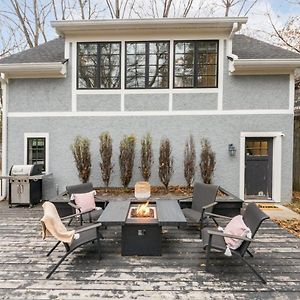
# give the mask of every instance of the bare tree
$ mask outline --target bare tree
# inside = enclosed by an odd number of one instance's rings
[[[145,181],[149,181],[149,179],[151,175],[151,169],[153,162],[152,140],[151,136],[149,133],[142,138],[141,143],[141,148],[140,155],[141,159],[140,168],[142,176],[144,180]]]
[[[279,45],[281,46],[285,46],[289,49],[294,51],[300,53],[300,33],[299,29],[300,23],[300,18],[299,16],[291,17],[289,18],[284,26],[280,28],[276,26],[270,15],[268,12],[268,16],[273,29],[275,34],[272,35],[279,39]],[[299,4],[300,6],[300,1]]]
[[[199,164],[202,180],[203,178],[203,182],[207,184],[211,184],[214,173],[216,162],[216,157],[215,152],[212,151],[211,145],[207,138],[203,138],[201,141],[201,145],[200,164]]]
[[[225,9],[224,15],[226,16],[224,17],[228,17],[232,8],[236,7],[237,8],[237,12],[235,13],[237,16],[241,16],[243,13],[243,16],[246,16],[255,5],[258,1],[259,0],[222,0],[222,5]]]
[[[11,14],[5,14],[4,17],[10,22],[15,23],[22,32],[24,36],[27,43],[28,47],[32,48],[38,45],[40,40],[40,35],[42,38],[46,43],[47,39],[45,29],[45,22],[51,10],[51,1],[43,1],[33,0],[30,4],[25,0],[22,1],[18,0],[9,0],[11,7]]]
[[[127,17],[130,18],[132,10],[134,9],[134,7],[136,0],[106,0],[106,3],[112,19],[118,19]]]
[[[173,162],[174,162],[172,154],[172,149],[170,141],[168,138],[165,138],[161,140],[159,152],[159,172],[158,172],[160,180],[163,184],[165,188],[167,192],[168,190],[169,183],[174,172]]]
[[[184,176],[188,187],[191,187],[192,184],[194,179],[196,168],[196,155],[194,139],[192,135],[190,135],[185,144],[184,153]]]

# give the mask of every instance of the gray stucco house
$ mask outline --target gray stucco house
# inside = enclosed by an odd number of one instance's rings
[[[87,136],[91,141],[92,163],[91,180],[96,187],[101,185],[99,165],[99,133],[109,131],[113,137],[115,169],[111,186],[120,186],[118,170],[118,148],[120,140],[125,134],[134,134],[138,139],[148,132],[153,136],[154,161],[151,184],[159,184],[157,172],[159,141],[166,135],[172,142],[175,165],[175,172],[170,184],[184,184],[183,167],[183,153],[184,143],[189,134],[193,134],[197,143],[197,156],[199,161],[200,138],[208,137],[217,158],[214,182],[243,198],[271,199],[277,202],[290,201],[292,190],[294,79],[294,71],[300,64],[299,55],[237,33],[247,18],[201,18],[195,19],[100,20],[88,21],[54,21],[52,25],[60,37],[37,47],[0,60],[0,69],[4,100],[3,107],[3,173],[7,173],[11,164],[41,163],[53,176],[44,182],[44,198],[54,197],[57,190],[62,191],[66,185],[79,182],[70,147],[76,135]],[[132,183],[141,179],[137,158]],[[230,143],[237,151],[232,157],[228,150]]]

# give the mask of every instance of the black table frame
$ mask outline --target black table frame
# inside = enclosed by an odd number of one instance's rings
[[[151,202],[156,204],[157,215],[157,219],[146,219],[141,220],[131,219],[127,218],[131,203],[132,204],[137,202],[136,201],[126,200],[122,201],[111,201],[107,206],[97,221],[106,226],[122,226],[122,256],[131,255],[161,255],[162,233],[162,226],[174,226],[178,227],[182,226],[186,226],[187,222],[182,212],[177,200],[153,200]]]

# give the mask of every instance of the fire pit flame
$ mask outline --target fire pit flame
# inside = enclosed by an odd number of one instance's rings
[[[144,204],[142,204],[138,205],[137,209],[136,210],[136,215],[139,217],[150,217],[150,208],[148,207],[149,201],[148,201]]]
[[[149,206],[149,201],[145,202],[147,203],[131,206],[128,214],[128,218],[134,218],[141,219],[145,218],[150,219],[156,219],[156,209],[155,205],[151,204]]]

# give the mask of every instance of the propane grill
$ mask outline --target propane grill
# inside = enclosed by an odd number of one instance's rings
[[[43,176],[41,166],[36,164],[37,165],[13,165],[10,170],[9,175],[5,177],[9,180],[9,204],[10,208],[13,204],[23,204],[28,205],[31,207],[35,204],[39,203],[42,198],[42,180]]]

